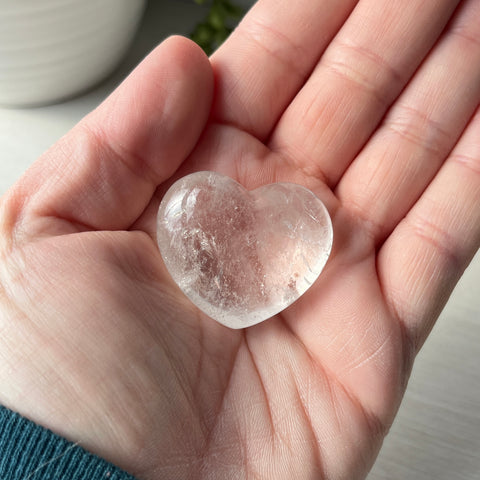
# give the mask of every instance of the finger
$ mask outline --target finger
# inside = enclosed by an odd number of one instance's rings
[[[89,229],[127,229],[141,213],[148,203],[156,187],[173,173],[194,146],[203,128],[209,113],[212,91],[212,73],[207,57],[192,41],[179,37],[171,37],[150,54],[108,99],[41,157],[10,192],[7,201],[13,216],[10,223],[21,222],[22,226],[15,229],[33,235],[41,233],[54,234]]]
[[[480,108],[454,150],[435,178],[419,200],[406,217],[396,228],[380,251],[377,268],[387,300],[396,316],[402,323],[418,350],[424,341],[462,273],[480,246]]]
[[[391,1],[363,0],[358,5],[324,54],[312,76],[282,117],[272,135],[270,145],[273,150],[282,153],[287,160],[310,176],[322,179],[333,188],[345,170],[375,129],[387,109],[403,88],[436,40],[452,14],[457,1],[443,0],[432,2],[417,0],[406,2],[402,0]]]
[[[268,135],[281,114],[307,78],[323,51],[345,20],[358,0],[298,0],[293,4],[291,0],[260,0],[251,10],[226,42],[211,58],[216,75],[218,93],[214,107],[214,118],[219,121],[232,124],[264,140]]]
[[[382,242],[409,210],[432,179],[457,141],[480,101],[480,4],[477,0],[466,2],[442,38],[389,113],[384,123],[348,169],[339,184],[336,192],[341,202],[355,215],[364,220],[377,244]]]

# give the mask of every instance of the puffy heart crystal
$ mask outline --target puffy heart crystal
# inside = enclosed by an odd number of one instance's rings
[[[249,191],[230,178],[213,172],[199,172],[181,178],[165,194],[158,212],[157,237],[159,248],[168,270],[175,281],[188,298],[200,309],[212,318],[231,328],[247,327],[265,320],[286,308],[305,292],[319,276],[330,254],[333,235],[331,220],[323,203],[309,190],[296,184],[284,183],[273,184]]]

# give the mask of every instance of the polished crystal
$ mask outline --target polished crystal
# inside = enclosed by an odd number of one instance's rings
[[[165,195],[159,208],[157,224],[157,241],[167,269],[184,294],[207,315],[230,328],[244,328],[265,320],[280,312],[295,301],[314,283],[328,260],[332,245],[333,233],[330,217],[324,205],[311,191],[299,185],[288,183],[269,184],[250,192],[229,177],[212,172],[198,172],[186,176],[175,182]]]

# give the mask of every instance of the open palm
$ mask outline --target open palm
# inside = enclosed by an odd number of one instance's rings
[[[454,286],[480,244],[480,114],[475,114],[480,101],[480,1],[298,1],[260,0],[225,45],[212,58],[215,86],[210,64],[196,46],[181,37],[167,40],[96,110],[49,150],[1,200],[0,330],[0,402],[120,465],[140,478],[365,478],[400,403],[414,358]],[[155,241],[155,218],[161,196],[176,177],[198,170],[214,170],[231,176],[250,189],[277,181],[297,182],[313,190],[329,208],[334,228],[334,251],[323,273],[307,294],[279,315],[247,330],[231,331],[203,315],[180,293],[163,266]]]

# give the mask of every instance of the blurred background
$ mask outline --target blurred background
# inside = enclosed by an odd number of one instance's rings
[[[61,87],[46,92],[55,100],[55,95],[68,99],[48,105],[20,108],[11,105],[44,103],[49,101],[44,88],[35,99],[35,88],[25,88],[23,97],[19,89],[8,85],[9,77],[20,64],[12,55],[27,55],[25,44],[12,49],[9,45],[15,25],[12,21],[19,9],[42,4],[36,0],[0,0],[0,105],[0,153],[0,196],[39,155],[103,100],[141,60],[151,50],[166,37],[174,33],[193,36],[206,48],[213,48],[235,23],[239,13],[237,9],[220,12],[211,10],[213,0],[204,0],[201,6],[193,0],[114,0],[116,6],[105,9],[115,18],[114,27],[99,23],[97,30],[80,32],[83,38],[93,38],[98,51],[97,67],[85,67],[84,74],[72,72],[84,58],[74,31],[69,37],[78,52],[77,61],[70,66],[70,76],[79,80],[71,91],[62,91]],[[480,480],[480,307],[480,255],[478,254],[461,280],[418,358],[400,411],[368,480]],[[65,66],[64,60],[54,57],[45,63],[55,77],[61,78],[60,68]],[[108,37],[110,50],[104,58],[98,35]],[[45,0],[53,10],[58,3],[79,3],[75,0]],[[253,2],[249,0],[230,0],[234,4],[247,9]],[[92,11],[84,11],[81,18],[93,22]],[[107,5],[112,0],[96,0],[92,3]],[[33,62],[42,63],[40,54],[35,52]],[[27,19],[21,28],[33,31]],[[125,6],[128,15],[122,16],[121,5]],[[24,81],[32,72],[25,70]],[[215,0],[217,6],[224,2]]]

